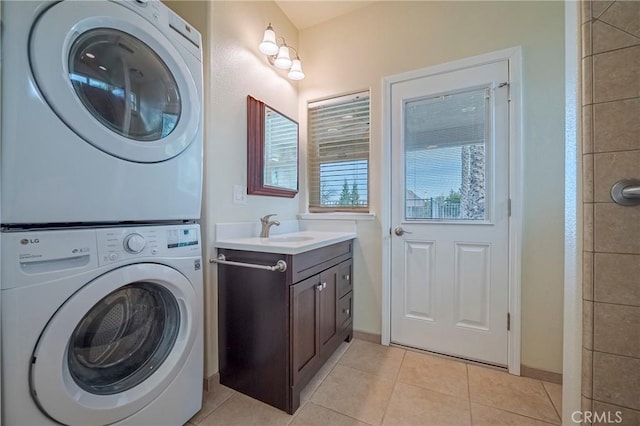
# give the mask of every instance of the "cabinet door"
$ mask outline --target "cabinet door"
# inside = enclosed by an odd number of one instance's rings
[[[321,353],[328,351],[333,351],[333,344],[337,338],[338,328],[337,319],[337,285],[338,267],[336,266],[325,271],[320,274],[321,289],[319,296],[320,300],[319,313],[319,327],[320,349]]]
[[[320,277],[317,275],[295,284],[291,288],[291,310],[292,348],[292,376],[293,383],[296,383],[299,376],[303,374],[305,370],[314,368],[316,362],[319,358],[320,344],[317,337],[319,334],[319,313]]]

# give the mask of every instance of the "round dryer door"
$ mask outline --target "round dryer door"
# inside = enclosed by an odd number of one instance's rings
[[[177,375],[190,353],[196,337],[201,315],[195,291],[187,279],[174,269],[159,264],[137,264],[120,268],[107,273],[84,286],[61,307],[47,325],[34,352],[31,379],[33,393],[40,407],[53,419],[64,424],[111,424],[132,415],[153,401]]]
[[[85,2],[63,1],[46,10],[36,21],[30,43],[30,57],[34,76],[39,89],[60,119],[82,138],[104,152],[126,160],[137,162],[160,162],[176,156],[189,146],[198,133],[201,113],[200,97],[191,71],[184,58],[161,32],[144,18],[126,7],[110,2]],[[202,65],[189,52],[187,57],[194,68]]]

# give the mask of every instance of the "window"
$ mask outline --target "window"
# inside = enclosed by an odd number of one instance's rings
[[[490,148],[489,88],[482,87],[460,92],[453,92],[431,97],[416,99],[406,102],[404,107],[405,125],[405,220],[485,221],[487,219],[485,210],[486,186],[486,161]]]
[[[368,212],[369,154],[370,110],[369,91],[310,103],[308,107],[308,164],[309,186],[309,212],[342,211],[357,211]]]

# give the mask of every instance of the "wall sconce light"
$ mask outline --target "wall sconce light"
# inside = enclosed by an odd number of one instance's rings
[[[270,64],[280,69],[289,69],[288,78],[292,80],[300,80],[304,78],[301,62],[297,50],[291,46],[287,45],[284,37],[276,37],[275,33],[270,23],[264,32],[263,39],[259,46],[260,51],[267,56]],[[292,61],[290,54],[291,49],[295,54],[295,57]]]

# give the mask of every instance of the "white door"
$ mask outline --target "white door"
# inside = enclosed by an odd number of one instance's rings
[[[399,344],[499,365],[506,365],[508,347],[509,195],[508,138],[509,134],[508,97],[508,60],[401,81],[391,85],[392,197],[391,278],[391,341]]]

